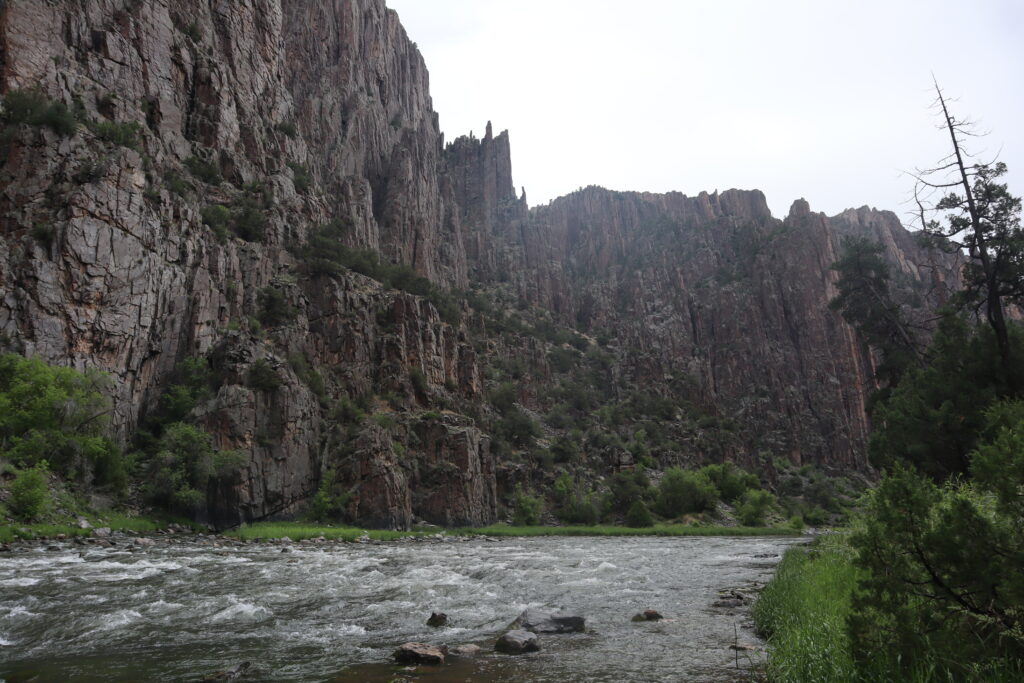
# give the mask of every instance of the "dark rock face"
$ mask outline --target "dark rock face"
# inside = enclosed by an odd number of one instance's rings
[[[537,634],[523,630],[512,630],[502,635],[497,641],[495,645],[495,651],[508,654],[523,654],[540,650]]]
[[[585,628],[585,620],[581,615],[563,610],[550,610],[535,608],[531,608],[524,611],[512,624],[512,628],[518,628],[537,633],[560,633],[583,632]]]
[[[432,613],[426,623],[428,626],[435,627],[442,627],[448,624],[448,618],[446,614],[442,612],[443,613]]]
[[[485,525],[497,519],[499,467],[475,410],[485,393],[481,356],[520,361],[535,369],[516,386],[523,406],[535,406],[551,374],[540,343],[507,346],[464,304],[460,323],[425,297],[399,292],[354,271],[322,273],[296,251],[318,225],[337,225],[347,248],[376,250],[386,263],[404,263],[442,288],[496,288],[591,337],[611,336],[613,383],[671,396],[744,428],[722,451],[684,443],[692,460],[730,458],[760,468],[765,452],[842,469],[865,470],[866,395],[873,384],[873,359],[852,329],[827,307],[836,283],[830,268],[845,236],[866,235],[882,242],[903,286],[935,306],[959,281],[956,261],[919,248],[892,213],[863,208],[827,218],[799,200],[785,220],[774,219],[758,191],[698,195],[625,193],[589,187],[531,211],[513,186],[509,134],[459,138],[445,146],[430,99],[425,62],[384,0],[126,3],[115,0],[8,1],[0,12],[1,90],[37,88],[93,123],[63,137],[47,127],[14,126],[0,162],[0,346],[74,368],[101,368],[112,375],[113,428],[125,442],[157,407],[177,365],[187,358],[205,359],[220,383],[191,415],[219,447],[248,454],[242,470],[211,485],[200,519],[219,526],[297,513],[332,472],[351,523],[407,529],[414,515],[440,525]],[[260,291],[280,291],[293,317],[261,325]],[[275,391],[256,390],[244,381],[249,368],[262,360],[281,380]],[[219,235],[203,212],[218,204],[232,217]],[[126,130],[137,125],[136,141],[121,144],[95,124]],[[346,405],[370,396],[359,423]]]

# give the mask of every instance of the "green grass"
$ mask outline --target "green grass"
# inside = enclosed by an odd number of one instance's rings
[[[321,537],[330,540],[354,541],[360,537],[366,536],[373,540],[395,540],[402,537],[429,535],[427,532],[379,530],[365,530],[357,527],[319,525],[296,522],[262,522],[243,526],[225,533],[225,535],[247,540],[256,539],[271,539],[287,537],[293,540],[301,540]]]
[[[668,524],[637,528],[605,525],[589,526],[562,526],[558,527],[536,526],[509,526],[500,524],[479,528],[466,528],[449,530],[451,534],[506,536],[788,536],[801,535],[798,531],[788,528],[760,527],[706,527],[675,524]]]
[[[928,652],[911,668],[900,668],[897,653],[878,653],[868,662],[857,664],[851,654],[851,646],[846,623],[851,610],[851,599],[862,571],[853,565],[854,553],[844,535],[836,534],[818,538],[810,547],[789,548],[778,566],[774,577],[763,590],[753,608],[753,617],[759,632],[767,638],[769,651],[766,673],[771,683],[831,683],[890,681],[906,681],[912,683],[928,683],[934,681],[982,681],[994,683],[1024,680],[1024,662],[999,661],[977,666],[958,664],[955,652]]]
[[[120,513],[111,513],[102,515],[86,515],[93,528],[107,527],[112,530],[139,534],[151,532],[166,528],[170,523],[175,522],[196,529],[202,528],[193,522],[182,518],[172,517],[159,517],[131,516]],[[71,537],[78,536],[89,537],[92,533],[92,529],[80,529],[77,524],[65,523],[16,523],[12,524],[0,524],[0,543],[7,543],[17,540],[25,540],[53,538],[61,534]]]
[[[767,672],[771,681],[852,681],[856,676],[846,629],[846,618],[850,608],[850,598],[858,577],[858,571],[852,564],[852,550],[841,535],[829,535],[817,539],[811,547],[798,547],[787,550],[772,580],[763,590],[753,609],[753,616],[758,629],[768,639],[769,649]]]

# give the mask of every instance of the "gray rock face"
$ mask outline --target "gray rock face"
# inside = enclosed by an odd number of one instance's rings
[[[594,337],[615,332],[614,383],[674,395],[712,415],[744,422],[742,431],[709,445],[700,434],[678,439],[695,461],[728,458],[753,468],[761,450],[838,469],[867,469],[865,396],[873,386],[874,357],[829,305],[837,276],[829,270],[846,235],[867,235],[882,242],[903,286],[934,306],[959,284],[958,262],[918,248],[893,214],[864,208],[828,218],[800,200],[784,220],[771,217],[760,191],[697,195],[628,193],[586,188],[531,211],[512,183],[509,134],[460,137],[446,146],[431,102],[424,60],[384,0],[222,3],[8,0],[0,11],[1,91],[34,87],[95,123],[137,132],[136,141],[121,145],[94,124],[62,137],[47,127],[15,126],[0,154],[0,350],[10,349],[76,368],[98,368],[112,375],[113,430],[125,442],[157,407],[176,366],[188,358],[205,359],[221,383],[191,417],[214,437],[215,446],[247,454],[243,469],[212,484],[197,518],[220,526],[301,512],[330,470],[350,522],[406,529],[415,515],[435,524],[485,526],[498,516],[498,476],[489,436],[465,413],[485,392],[479,356],[530,366],[517,385],[523,407],[538,410],[551,376],[546,350],[536,338],[511,347],[478,316],[442,316],[428,298],[395,291],[357,272],[318,273],[296,252],[316,226],[335,225],[346,247],[377,250],[383,262],[405,264],[443,288],[496,287],[521,309],[534,306]],[[295,316],[274,324],[260,324],[260,291],[278,290]],[[247,386],[245,373],[259,360],[272,366],[281,383],[272,393]],[[356,427],[338,418],[350,401],[376,396],[368,419]],[[218,204],[232,216],[219,235],[203,213]]]
[[[521,654],[538,651],[540,650],[537,634],[524,630],[512,630],[500,636],[495,645],[495,651],[507,654]]]
[[[550,610],[538,608],[531,608],[524,611],[512,624],[512,628],[520,628],[537,633],[560,633],[583,632],[585,628],[585,618],[576,613],[563,610]]]

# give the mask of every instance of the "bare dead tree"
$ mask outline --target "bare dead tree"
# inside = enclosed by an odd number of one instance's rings
[[[951,111],[950,100],[933,78],[936,95],[935,106],[941,117],[941,127],[949,134],[951,153],[932,168],[916,170],[912,175],[915,179],[913,198],[917,208],[917,222],[933,244],[964,253],[970,258],[964,272],[966,291],[965,304],[984,310],[985,318],[994,334],[1002,366],[1010,379],[1011,349],[1006,312],[1007,302],[1019,302],[1024,292],[1024,238],[1020,226],[1020,199],[1009,194],[1006,185],[996,181],[1006,172],[1005,164],[998,162],[980,163],[970,152],[966,144],[967,138],[979,136],[972,121],[957,118]]]

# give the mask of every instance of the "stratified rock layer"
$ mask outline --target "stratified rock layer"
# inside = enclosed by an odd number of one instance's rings
[[[461,324],[422,296],[398,292],[353,271],[326,274],[297,254],[314,227],[331,223],[349,248],[376,250],[386,262],[407,264],[440,287],[507,293],[516,304],[590,336],[611,338],[613,387],[670,396],[742,426],[728,448],[712,453],[694,445],[687,462],[726,457],[757,467],[767,452],[841,469],[867,469],[865,396],[873,384],[873,359],[853,330],[828,308],[836,277],[829,269],[845,236],[864,235],[883,242],[905,288],[936,304],[957,281],[956,263],[919,248],[891,213],[860,209],[827,219],[799,200],[785,221],[772,218],[759,191],[699,195],[623,193],[589,187],[531,211],[513,188],[509,134],[462,137],[445,146],[432,105],[425,62],[383,0],[242,0],[230,3],[12,0],[0,6],[2,90],[35,89],[75,110],[84,124],[67,136],[43,126],[15,125],[6,130],[0,174],[0,329],[2,346],[64,365],[102,368],[113,375],[113,428],[126,443],[156,409],[177,365],[187,358],[205,358],[219,384],[191,415],[222,448],[247,452],[247,466],[213,485],[197,517],[224,525],[299,512],[321,484],[335,486],[349,522],[405,529],[417,518],[444,525],[489,524],[498,516],[501,472],[480,417],[487,381],[482,363],[500,358],[533,368],[516,386],[523,406],[539,410],[552,375],[543,344],[525,338],[511,345],[463,303]],[[253,388],[245,379],[257,362],[268,365],[281,381],[275,390]],[[261,312],[261,292],[278,291],[290,315],[273,321]],[[219,204],[231,218],[219,227],[210,210]]]

